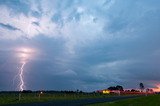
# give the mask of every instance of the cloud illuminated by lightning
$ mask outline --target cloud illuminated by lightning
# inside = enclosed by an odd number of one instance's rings
[[[26,87],[25,84],[24,75],[25,77],[24,71],[24,67],[30,58],[33,56],[34,50],[30,48],[22,47],[24,48],[18,48],[16,49],[17,55],[20,60],[21,65],[18,73],[15,77],[15,79],[18,75],[19,79],[19,82],[18,87],[20,91],[22,91],[27,88],[24,87]]]

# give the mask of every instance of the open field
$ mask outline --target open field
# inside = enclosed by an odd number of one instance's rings
[[[99,104],[88,105],[91,106],[160,106],[160,95],[154,95],[146,96],[142,95],[142,97],[140,97],[137,95],[122,95],[120,96],[116,94],[109,94],[105,95],[100,93],[78,93],[74,92],[70,93],[60,92],[42,92],[44,93],[36,92],[27,93],[13,92],[1,92],[0,95],[0,105],[22,104],[27,103],[31,104],[34,103],[39,105],[43,105],[45,103],[47,104],[46,106],[49,104],[64,104],[66,103],[71,104],[75,104],[76,101],[76,104],[81,104],[81,102],[84,102],[84,104],[98,103]],[[106,103],[99,103],[101,102],[108,102]],[[121,100],[123,99],[127,99],[128,100]],[[128,99],[129,97],[131,99]],[[115,101],[117,102],[114,102]],[[70,102],[72,103],[69,103]]]
[[[12,92],[10,93],[0,93],[0,105],[9,104],[15,104],[26,103],[41,102],[53,101],[62,100],[75,100],[89,98],[103,98],[113,96],[111,95],[105,95],[97,93],[45,93],[41,94],[36,92],[30,93],[24,93]],[[20,99],[19,101],[19,97],[20,95]]]
[[[160,95],[156,94],[158,95],[155,95],[145,96],[137,98],[133,98],[125,100],[121,100],[113,102],[99,103],[91,105],[87,105],[90,106],[160,106]]]

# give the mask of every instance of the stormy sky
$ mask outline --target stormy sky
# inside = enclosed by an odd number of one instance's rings
[[[22,67],[23,62],[25,62],[23,73],[23,77],[25,89],[36,90],[74,90],[79,89],[85,91],[90,91],[107,88],[111,86],[121,85],[125,88],[138,88],[139,83],[143,82],[145,87],[152,88],[158,87],[160,80],[160,4],[160,0],[0,0],[0,90],[19,90],[20,79],[19,72]]]

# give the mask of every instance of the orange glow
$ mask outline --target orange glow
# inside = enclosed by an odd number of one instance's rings
[[[154,92],[160,92],[160,84],[157,84],[155,88],[152,88]]]
[[[103,90],[103,94],[109,94],[111,92],[108,90]]]

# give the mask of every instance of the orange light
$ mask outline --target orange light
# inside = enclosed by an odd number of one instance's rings
[[[109,94],[111,92],[108,90],[103,90],[103,94]]]
[[[155,88],[152,88],[154,92],[160,92],[160,84],[157,84]]]

